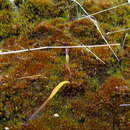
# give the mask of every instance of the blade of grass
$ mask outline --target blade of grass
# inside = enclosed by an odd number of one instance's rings
[[[61,88],[63,85],[71,83],[68,81],[63,81],[59,83],[52,91],[50,95],[44,103],[35,111],[29,119],[30,120],[31,120],[43,109],[46,105],[56,94]]]

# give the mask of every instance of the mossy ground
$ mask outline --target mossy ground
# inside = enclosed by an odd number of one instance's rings
[[[65,49],[50,49],[16,54],[4,55],[0,55],[0,130],[2,130],[6,126],[15,130],[94,130],[130,130],[130,107],[120,107],[120,104],[130,104],[130,37],[129,35],[130,31],[127,31],[128,35],[126,40],[124,48],[118,47],[112,47],[116,53],[120,60],[120,62],[117,61],[111,52],[109,48],[105,47],[91,49],[94,53],[100,57],[106,64],[104,65],[84,49],[69,49],[69,70],[66,64],[66,54]],[[75,45],[86,44],[90,45],[105,44],[102,38],[96,28],[90,20],[86,19],[78,20],[83,14],[80,8],[68,0],[24,0],[15,0],[16,8],[14,9],[12,4],[7,0],[0,0],[0,43],[1,51],[19,50],[19,49],[58,45]],[[122,45],[126,32],[115,33],[107,36],[105,33],[129,27],[130,23],[130,5],[125,6],[102,13],[95,16],[99,22],[100,28],[110,44],[115,43],[119,43]],[[126,1],[127,0],[107,0],[100,2],[97,0],[83,0],[85,1],[80,1],[83,6],[90,14],[113,6]],[[35,120],[28,122],[27,120],[32,114],[48,97],[55,86],[60,82],[68,79],[71,83],[62,88],[58,94],[47,105]],[[60,117],[54,117],[54,113],[58,113]],[[27,76],[35,76],[28,78],[23,78]],[[42,75],[38,77],[33,75]]]

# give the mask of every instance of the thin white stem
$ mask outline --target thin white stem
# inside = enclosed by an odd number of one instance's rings
[[[17,78],[18,79],[23,79],[34,78],[44,76],[42,75],[31,75],[33,76],[28,76]]]
[[[113,7],[103,10],[97,12],[87,16],[85,16],[79,19],[82,19],[90,17],[104,12],[117,8],[124,6],[128,4],[128,2],[124,3],[123,3],[119,5]]]
[[[115,56],[119,63],[119,59],[112,48],[111,47],[109,43],[108,42],[99,28],[98,24],[97,26],[96,24],[97,29],[101,35],[103,39],[106,43],[112,52]]]
[[[128,35],[128,33],[126,33],[123,41],[122,48],[124,48],[124,46],[126,39]]]
[[[80,7],[88,17],[86,17],[90,19],[90,22],[91,20],[93,24],[94,24],[101,35],[101,36],[108,46],[112,52],[115,56],[118,61],[119,61],[119,60],[113,49],[111,47],[103,34],[100,29],[98,25],[97,20],[94,20],[91,16],[90,17],[88,13],[82,6],[79,2],[76,1],[78,0],[70,0],[73,1],[80,6]]]
[[[120,104],[119,106],[121,107],[130,106],[130,104]]]
[[[14,54],[19,53],[26,52],[30,52],[38,50],[51,49],[64,49],[69,48],[67,49],[71,48],[69,49],[78,48],[83,48],[87,47],[90,48],[103,47],[108,47],[108,45],[85,45],[83,46],[48,46],[36,48],[25,49],[21,50],[12,51],[4,52],[0,52],[0,55]],[[120,46],[120,44],[110,44],[110,46]]]
[[[110,35],[115,33],[124,32],[130,30],[130,28],[125,28],[127,29],[116,30],[118,31],[107,32],[106,35]]]
[[[104,64],[106,63],[102,60],[94,53],[92,51],[86,47],[85,46],[85,50],[86,50],[96,57],[96,59],[100,61]],[[83,44],[83,46],[84,46],[84,45]]]
[[[37,114],[44,108],[49,101],[51,99],[47,99],[38,109],[34,112],[28,120],[28,121],[34,119]]]

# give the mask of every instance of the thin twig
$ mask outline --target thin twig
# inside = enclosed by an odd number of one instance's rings
[[[45,104],[49,104],[47,103],[51,100],[49,99],[47,99],[35,112],[30,116],[32,117],[29,117],[28,121],[33,119],[37,114],[38,113],[47,105]]]
[[[87,16],[85,16],[79,19],[81,19],[87,18],[101,13],[102,13],[116,8],[124,6],[128,4],[128,2],[124,3],[123,3],[119,5],[113,7],[103,10],[97,12]]]
[[[120,104],[119,106],[121,107],[130,106],[130,104]]]
[[[112,52],[115,56],[119,63],[119,59],[112,48],[111,47],[110,45],[104,36],[99,27],[97,23],[96,25],[97,29],[101,35],[103,39],[106,43]]]
[[[44,76],[40,74],[41,75],[36,75],[28,76],[17,78],[18,79],[23,79],[34,78]]]
[[[96,19],[94,19],[90,16],[89,15],[87,11],[83,8],[79,2],[76,1],[78,0],[70,0],[72,1],[79,5],[80,7],[88,17],[86,17],[90,19],[90,22],[91,20],[94,25],[95,25],[101,36],[108,46],[112,52],[115,56],[118,61],[119,61],[119,60],[113,49],[111,47],[105,37],[101,31],[99,27]]]
[[[12,51],[4,52],[0,52],[0,55],[14,54],[19,53],[25,52],[29,52],[38,50],[51,49],[60,49],[71,48],[69,49],[76,48],[83,48],[87,47],[90,48],[103,47],[108,47],[108,45],[86,45],[82,46],[49,46],[34,48],[27,49]],[[120,46],[120,44],[110,44],[110,46]]]
[[[110,35],[115,33],[124,32],[130,30],[130,28],[125,28],[127,29],[116,30],[118,31],[107,32],[106,35]]]
[[[85,50],[86,50],[96,57],[96,59],[100,61],[104,64],[106,63],[102,60],[94,53],[92,51],[86,47],[85,46]],[[84,46],[84,45],[83,44],[83,46]]]
[[[122,44],[122,48],[124,48],[124,46],[126,39],[128,35],[128,33],[126,33]]]

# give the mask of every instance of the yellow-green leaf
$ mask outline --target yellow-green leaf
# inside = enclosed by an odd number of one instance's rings
[[[55,95],[65,83],[66,84],[71,83],[68,81],[63,81],[61,82],[55,87],[51,93],[51,94],[48,99],[49,99],[49,100],[55,96]]]
[[[49,101],[53,98],[63,85],[70,83],[69,81],[63,81],[59,83],[52,91],[50,95],[44,103],[35,111],[29,119],[30,120],[32,120],[37,114],[38,113],[44,108]]]

